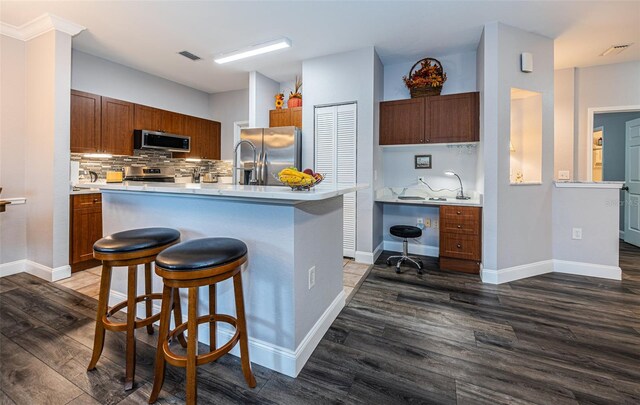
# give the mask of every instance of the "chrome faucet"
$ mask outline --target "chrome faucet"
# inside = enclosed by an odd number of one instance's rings
[[[234,152],[233,160],[232,177],[232,182],[234,185],[238,184],[237,175],[237,170],[245,170],[245,167],[237,167],[237,156],[238,148],[244,143],[248,144],[252,148],[253,152],[253,166],[251,170],[251,176],[249,184],[257,184],[256,172],[257,164],[257,160],[256,147],[251,141],[247,140],[241,140],[235,145]]]

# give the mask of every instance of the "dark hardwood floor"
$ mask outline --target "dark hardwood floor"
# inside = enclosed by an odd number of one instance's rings
[[[385,265],[386,251],[357,293],[332,326],[296,380],[254,365],[258,386],[254,389],[246,388],[238,359],[230,355],[198,369],[200,403],[237,403],[315,404],[332,403],[367,404],[423,403],[452,404],[640,404],[640,249],[621,243],[622,282],[553,273],[498,286],[481,284],[477,276],[437,271],[434,259],[425,258],[427,271],[420,277],[408,266],[400,276]],[[85,371],[90,358],[96,301],[67,288],[24,274],[0,278],[0,404],[144,404],[147,400],[153,375],[154,338],[141,331],[139,337],[135,390],[123,392],[124,360],[123,334],[107,333],[106,348],[95,372]],[[184,371],[169,366],[160,404],[183,403]]]

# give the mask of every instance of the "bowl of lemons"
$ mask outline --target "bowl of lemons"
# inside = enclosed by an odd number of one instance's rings
[[[307,191],[321,182],[325,177],[319,173],[314,173],[312,169],[305,169],[303,172],[294,167],[289,167],[282,170],[276,175],[274,175],[278,181],[290,187],[294,191]]]

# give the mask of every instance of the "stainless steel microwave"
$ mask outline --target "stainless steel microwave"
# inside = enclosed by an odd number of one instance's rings
[[[171,134],[163,132],[144,130],[134,130],[134,149],[152,149],[163,150],[173,152],[190,152],[191,137],[181,135]]]

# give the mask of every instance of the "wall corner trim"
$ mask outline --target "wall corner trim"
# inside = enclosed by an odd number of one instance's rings
[[[15,26],[4,22],[0,22],[0,34],[24,41],[28,41],[50,31],[55,30],[65,33],[73,37],[87,28],[65,19],[49,13],[46,13],[34,19],[19,26]]]
[[[374,250],[372,253],[368,252],[356,251],[355,254],[355,258],[354,258],[357,263],[370,264],[368,265],[374,264],[382,252],[385,247],[385,242],[381,242]]]

